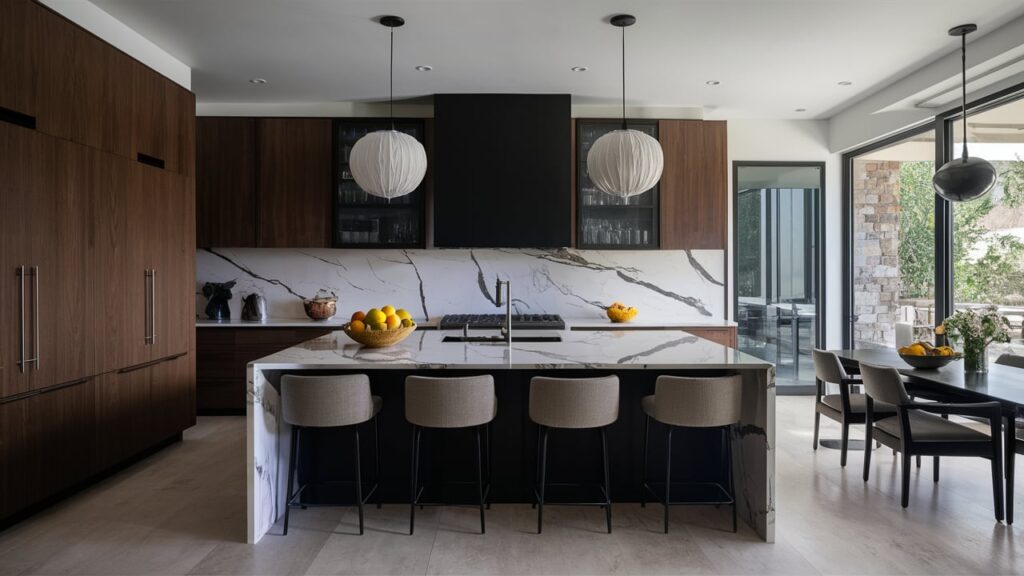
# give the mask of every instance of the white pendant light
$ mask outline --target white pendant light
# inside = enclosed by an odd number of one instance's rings
[[[978,29],[975,24],[963,24],[948,30],[949,36],[961,36],[962,90],[963,146],[961,158],[951,160],[938,169],[933,176],[933,187],[938,195],[952,202],[968,201],[984,196],[995,186],[998,177],[996,170],[991,163],[981,158],[968,156],[967,145],[966,76],[966,35]]]
[[[622,128],[605,134],[595,141],[587,155],[587,171],[591,180],[598,189],[608,194],[622,198],[626,198],[644,193],[654,187],[661,178],[664,160],[661,145],[656,139],[642,132],[627,128],[625,117],[625,44],[624,40],[625,28],[635,23],[637,19],[630,15],[621,14],[611,17],[611,24],[622,29]]]
[[[349,161],[353,178],[363,191],[374,196],[390,199],[406,195],[414,191],[420,184],[425,174],[427,165],[426,153],[421,143],[413,137],[394,129],[393,98],[393,57],[394,53],[393,38],[394,28],[404,25],[404,19],[397,16],[384,16],[379,19],[381,24],[391,29],[391,47],[389,100],[391,121],[391,129],[371,132],[359,139],[352,148]]]

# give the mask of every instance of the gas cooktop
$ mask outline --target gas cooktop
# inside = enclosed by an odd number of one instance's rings
[[[505,314],[455,314],[443,316],[440,323],[440,330],[462,329],[466,324],[471,329],[499,329],[503,327],[505,320]],[[556,314],[514,314],[512,318],[512,330],[541,330],[545,329],[560,330],[565,330],[565,323],[561,316]]]

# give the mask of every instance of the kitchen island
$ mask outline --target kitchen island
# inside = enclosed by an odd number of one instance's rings
[[[643,418],[639,399],[653,392],[657,375],[716,376],[731,373],[743,375],[743,405],[741,421],[734,431],[735,448],[733,458],[739,516],[767,542],[774,541],[774,423],[775,409],[774,366],[756,358],[687,333],[656,331],[559,331],[560,342],[466,343],[443,342],[446,331],[424,329],[392,348],[370,349],[358,345],[341,332],[334,332],[248,364],[247,434],[247,534],[249,543],[258,542],[283,513],[291,429],[280,418],[279,377],[286,373],[367,373],[374,393],[384,397],[381,428],[382,478],[380,492],[385,503],[407,503],[410,426],[404,421],[404,377],[410,374],[443,375],[493,374],[498,398],[498,414],[493,424],[494,478],[491,495],[492,502],[531,502],[536,427],[529,422],[527,404],[530,378],[535,375],[570,377],[616,374],[621,380],[619,420],[608,429],[614,502],[639,502],[642,461]],[[688,460],[686,470],[679,470],[680,479],[706,480],[721,447],[700,430],[689,432],[676,453]],[[565,437],[573,455],[550,472],[584,482],[589,470],[589,438]],[[334,477],[348,459],[344,454],[327,459],[319,457],[322,445],[304,456],[320,475]],[[661,437],[652,423],[651,454],[659,454]],[[651,457],[651,474],[657,474],[659,458]]]

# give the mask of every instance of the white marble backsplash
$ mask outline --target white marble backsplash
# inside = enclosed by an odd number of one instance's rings
[[[557,313],[567,318],[604,318],[604,307],[615,301],[638,307],[641,319],[671,321],[723,319],[725,315],[725,252],[721,250],[641,251],[589,251],[566,249],[455,249],[397,250],[214,248],[197,250],[196,316],[203,319],[206,302],[200,291],[204,282],[238,281],[230,305],[232,318],[239,318],[243,295],[258,291],[267,299],[269,315],[274,318],[305,318],[301,299],[313,297],[321,289],[337,293],[339,316],[387,304],[407,308],[418,320],[455,313],[496,313],[494,289],[495,278],[510,279],[515,313]]]

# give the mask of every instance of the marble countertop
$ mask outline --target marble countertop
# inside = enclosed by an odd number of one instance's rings
[[[658,321],[639,318],[627,323],[617,324],[606,319],[596,318],[565,318],[566,328],[571,330],[670,330],[690,328],[735,327],[737,322],[720,319],[704,319],[700,318],[668,321]],[[339,328],[349,320],[340,316],[324,321],[316,321],[306,318],[271,318],[264,322],[247,321],[236,318],[224,321],[217,321],[206,319],[196,319],[196,328],[261,328],[285,328],[289,327],[300,328]],[[433,317],[425,321],[417,320],[421,328],[429,329],[438,328],[441,317]]]
[[[470,343],[442,343],[446,331],[422,330],[414,333],[404,341],[390,348],[376,349],[364,348],[340,332],[325,335],[252,362],[253,367],[260,370],[289,369],[541,369],[575,368],[610,369],[682,369],[695,368],[718,369],[767,368],[772,364],[741,352],[686,333],[657,330],[617,331],[536,331],[529,334],[561,335],[562,342]],[[527,335],[529,331],[515,331],[519,335]],[[489,331],[475,331],[485,335]]]

